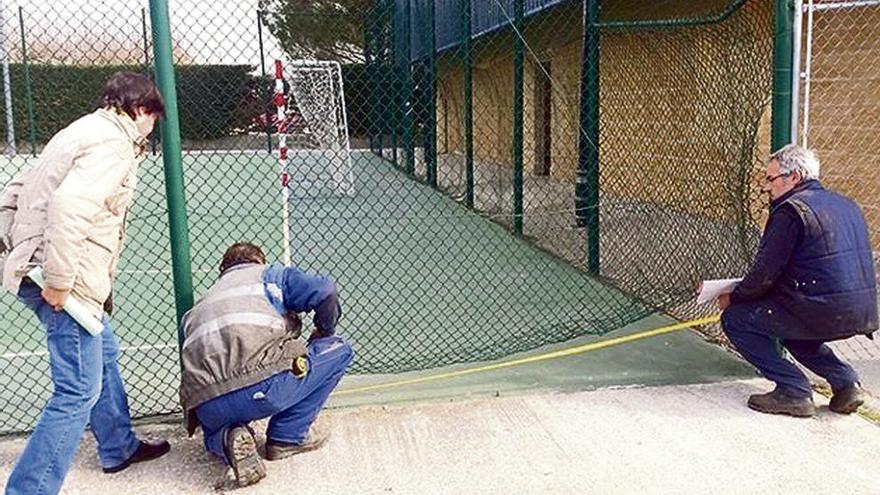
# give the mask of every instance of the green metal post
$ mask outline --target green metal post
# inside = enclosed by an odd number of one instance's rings
[[[429,73],[428,116],[426,124],[426,141],[424,145],[428,184],[435,189],[438,185],[437,170],[437,107],[436,103],[437,93],[437,63],[436,40],[436,1],[430,0],[428,12],[428,25],[429,29],[428,38]]]
[[[415,170],[414,143],[412,132],[414,110],[412,84],[412,58],[411,41],[412,31],[411,27],[412,21],[412,0],[405,0],[404,17],[404,31],[405,35],[404,48],[405,57],[402,65],[404,98],[403,121],[403,143],[406,153],[405,170],[407,174],[413,175]]]
[[[773,91],[771,114],[771,152],[775,152],[784,146],[792,142],[792,102],[791,95],[793,74],[792,70],[793,60],[793,38],[794,2],[790,0],[775,0],[774,25],[774,56]],[[773,338],[778,355],[784,356],[785,352],[781,340]]]
[[[192,273],[182,166],[181,145],[178,110],[167,0],[149,0],[152,29],[153,45],[157,84],[165,103],[165,117],[160,123],[168,211],[175,299],[177,318],[179,347],[183,342],[183,335],[180,323],[185,312],[193,306]]]
[[[513,166],[514,170],[513,187],[514,212],[513,225],[516,234],[522,234],[523,230],[523,103],[524,55],[523,23],[524,5],[524,0],[514,0],[514,89],[513,112]]]
[[[586,228],[588,243],[588,269],[590,273],[599,274],[600,270],[599,193],[599,73],[600,41],[598,23],[599,18],[600,0],[585,0],[583,18],[583,44],[580,88],[581,100],[580,114],[579,159],[575,185],[575,211],[577,223]]]
[[[260,56],[261,74],[261,80],[262,84],[260,86],[261,90],[267,90],[268,88],[262,85],[267,83],[266,73],[264,49],[262,30],[262,24],[263,14],[262,10],[256,10],[257,16],[258,40]],[[272,151],[271,123],[271,111],[267,110],[266,115],[266,128],[265,128],[267,143],[267,150],[270,154]],[[271,98],[267,93],[267,97],[261,101],[268,109]]]
[[[466,193],[465,199],[467,207],[474,208],[474,175],[473,152],[473,89],[472,78],[473,74],[471,37],[472,9],[471,0],[462,0],[463,23],[462,38],[464,81],[464,105],[465,139]]]
[[[32,84],[30,76],[25,27],[23,19],[23,9],[19,5],[19,18],[21,41],[23,66],[24,70],[26,99],[27,115],[28,121],[29,137],[31,148],[32,156],[37,157],[36,134],[33,101]]]
[[[771,151],[775,151],[791,142],[791,116],[792,112],[791,95],[792,81],[793,11],[794,6],[792,0],[775,0],[775,9],[774,22],[775,26],[774,49],[773,95],[772,102]]]

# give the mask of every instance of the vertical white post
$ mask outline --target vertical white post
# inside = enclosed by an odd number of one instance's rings
[[[809,117],[810,109],[811,60],[812,58],[812,44],[814,17],[814,7],[813,0],[809,0],[807,10],[807,21],[806,50],[804,74],[804,98],[803,109],[802,132],[802,141],[801,145],[808,148]]]
[[[0,60],[2,60],[3,72],[4,98],[7,133],[7,146],[6,151],[9,156],[13,156],[17,153],[14,129],[14,122],[12,90],[9,67],[9,57],[7,47],[7,34],[5,16],[5,8],[4,3],[0,0]]]
[[[803,0],[796,0],[794,9],[793,24],[792,63],[791,112],[791,126],[790,143],[797,143],[798,137],[799,113],[801,79],[802,79],[801,68],[801,41],[803,33]]]
[[[342,194],[350,196],[354,196],[354,180],[349,137],[348,132],[347,114],[346,109],[343,83],[341,66],[338,62],[334,62],[332,68],[335,72],[336,83],[339,90],[337,104],[341,107],[338,111],[341,115],[340,129],[337,131],[337,135],[341,135],[344,139],[345,151],[345,159],[346,173],[347,177],[341,181],[343,185]],[[331,79],[334,77],[331,73]]]

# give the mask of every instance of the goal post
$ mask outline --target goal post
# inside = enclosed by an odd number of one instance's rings
[[[320,195],[322,191],[328,191],[335,195],[350,196],[354,194],[354,188],[344,91],[340,64],[334,61],[296,60],[282,62],[282,75],[287,90],[286,99],[286,115],[278,133],[285,134],[291,147],[308,150],[302,163],[295,163],[290,167],[291,177],[290,187],[303,190],[306,195]]]

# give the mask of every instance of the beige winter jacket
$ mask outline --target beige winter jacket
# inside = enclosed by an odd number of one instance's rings
[[[133,120],[126,115],[109,110],[98,110],[77,120],[58,133],[49,141],[34,167],[14,178],[0,197],[0,238],[9,250],[3,262],[3,287],[17,294],[21,280],[32,266],[43,265],[46,285],[58,289],[69,289],[97,316],[101,316],[103,303],[109,295],[118,258],[123,246],[125,215],[132,201],[138,165],[143,158],[144,140],[139,134]]]

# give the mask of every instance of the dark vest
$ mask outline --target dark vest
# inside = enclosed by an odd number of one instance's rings
[[[800,185],[786,198],[774,205],[773,211],[786,206],[794,208],[803,223],[803,237],[770,297],[801,323],[803,335],[785,335],[786,338],[833,340],[860,334],[870,334],[878,328],[878,314],[875,272],[871,247],[866,222],[858,205],[844,196],[824,189],[818,181],[811,180]]]

